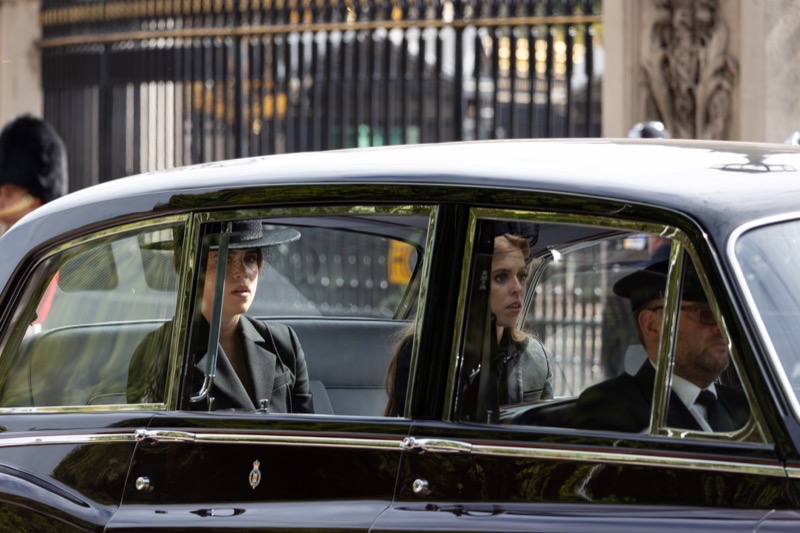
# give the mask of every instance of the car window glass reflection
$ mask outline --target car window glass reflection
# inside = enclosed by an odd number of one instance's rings
[[[742,388],[721,383],[720,378],[729,367],[731,358],[728,346],[693,264],[689,262],[685,268],[677,311],[677,325],[671,353],[671,386],[667,395],[667,410],[664,424],[668,427],[704,432],[729,432],[743,427],[749,417],[749,408]],[[576,409],[576,426],[585,429],[602,429],[629,432],[642,432],[650,429],[660,342],[669,342],[670,336],[663,333],[668,263],[667,255],[655,254],[647,263],[614,283],[613,291],[630,302],[630,311],[643,348],[644,359],[634,373],[626,373],[590,387],[580,395]]]
[[[796,285],[797,267],[800,262],[800,224],[796,219],[762,226],[746,231],[735,243],[734,251],[745,287],[751,294],[754,307],[753,313],[762,324],[777,357],[774,361],[778,368],[778,372],[785,376],[784,387],[792,399],[796,410],[800,396],[800,354],[796,348],[800,343],[800,328],[798,324],[798,310],[800,306],[800,291]]]
[[[201,247],[196,309],[189,321],[188,379],[185,396],[178,400],[181,409],[267,413],[304,413],[381,416],[387,399],[385,380],[395,339],[408,328],[417,305],[417,294],[429,219],[426,215],[401,215],[291,217],[236,221],[208,224],[202,230],[206,237]],[[174,325],[171,320],[145,339],[131,362],[129,400],[138,403],[159,403],[165,401],[169,349]],[[226,259],[223,264],[220,252],[227,246]]]
[[[25,331],[20,344],[9,343],[0,363],[4,380],[0,386],[0,407],[98,406],[124,404],[129,360],[136,344],[149,332],[174,313],[176,277],[171,265],[172,258],[171,247],[172,235],[179,227],[163,227],[136,230],[69,248],[37,266],[26,289],[28,307],[18,309]]]
[[[649,431],[652,414],[659,338],[664,318],[665,288],[672,241],[663,237],[599,227],[541,223],[531,246],[523,311],[516,318],[515,327],[530,334],[542,345],[550,373],[548,387],[551,392],[538,398],[523,397],[517,402],[493,402],[500,418],[476,418],[494,410],[491,405],[481,412],[477,402],[487,402],[482,386],[493,396],[508,393],[503,382],[495,380],[480,382],[485,358],[474,353],[500,353],[500,346],[474,333],[485,326],[485,318],[475,319],[488,306],[493,327],[504,326],[504,312],[516,307],[499,308],[490,304],[489,290],[480,299],[481,280],[471,282],[465,338],[463,369],[456,408],[460,419],[586,430],[605,430],[635,433]],[[730,432],[743,427],[749,419],[749,408],[724,337],[692,263],[688,263],[677,323],[674,374],[665,413],[665,426],[711,432]],[[716,407],[701,407],[696,401],[704,389],[724,404],[729,422],[719,426],[708,421],[711,413],[716,417]],[[499,261],[484,252],[484,269]]]
[[[538,239],[538,226],[534,224],[489,220],[479,223],[469,299],[463,362],[459,387],[460,417],[465,420],[494,423],[499,422],[509,407],[553,399],[553,374],[551,366],[552,357],[538,337],[523,326],[523,318],[531,270],[530,266],[532,247]]]
[[[191,408],[202,410],[242,409],[254,411],[259,408],[269,412],[312,412],[312,407],[305,358],[297,336],[291,328],[277,324],[269,325],[246,316],[256,293],[260,274],[272,247],[293,242],[300,238],[300,232],[292,229],[266,229],[261,219],[210,224],[206,229],[211,245],[204,248],[206,254],[200,282],[201,299],[196,319],[191,362],[193,379],[198,391],[207,374],[215,375],[209,389],[194,401]],[[145,338],[136,349],[130,363],[127,397],[130,403],[162,403],[167,385],[168,360],[175,320],[170,320]],[[220,242],[223,227],[227,227],[224,245]],[[180,243],[176,243],[175,254],[181,253]],[[207,342],[211,334],[218,342]],[[219,255],[222,248],[226,250],[224,259]]]
[[[735,372],[728,343],[717,320],[706,293],[699,281],[696,269],[692,263],[688,263],[684,277],[678,312],[678,319],[673,361],[672,389],[674,396],[670,396],[666,424],[671,427],[700,430],[707,432],[730,432],[745,426],[750,414],[748,402]],[[686,416],[687,410],[691,417]]]

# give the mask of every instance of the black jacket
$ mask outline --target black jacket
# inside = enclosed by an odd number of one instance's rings
[[[502,389],[497,400],[498,406],[507,404],[530,403],[553,398],[552,372],[549,363],[549,353],[541,342],[532,336],[520,342],[512,341],[506,331],[499,346],[494,346],[494,359],[498,365],[499,379]],[[398,415],[403,416],[410,370],[412,340],[410,336],[403,340],[396,355],[397,359],[393,380],[394,404]],[[477,386],[478,380],[473,382]]]
[[[313,412],[313,407],[305,358],[297,336],[290,327],[280,324],[267,324],[243,315],[238,327],[253,387],[253,398],[249,394],[220,349],[217,359],[216,374],[209,396],[213,399],[212,410],[235,409],[253,410],[259,407],[262,399],[269,400],[269,412]],[[130,362],[127,397],[130,403],[162,403],[166,384],[167,358],[172,322],[168,322],[155,331],[147,335],[137,348]],[[192,392],[199,390],[203,380],[202,370],[207,354],[203,354],[195,364],[191,384]],[[209,325],[203,320],[197,345],[202,349],[207,343]],[[192,409],[203,410],[208,409],[208,399],[191,405]]]
[[[650,424],[652,399],[654,390],[655,370],[652,365],[646,362],[635,375],[624,374],[589,387],[580,396],[577,402],[574,423],[575,427],[583,429],[597,429],[627,432],[640,432],[646,430]],[[749,419],[749,408],[745,395],[741,389],[718,384],[715,387],[719,400],[728,413],[735,428],[741,428]],[[674,392],[670,390],[669,407],[665,424],[670,427],[702,431],[703,429],[685,405]]]

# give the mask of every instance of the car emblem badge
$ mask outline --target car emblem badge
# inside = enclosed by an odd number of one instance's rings
[[[260,484],[262,475],[259,468],[261,463],[256,459],[253,463],[253,468],[249,474],[249,482],[250,486],[254,489]]]

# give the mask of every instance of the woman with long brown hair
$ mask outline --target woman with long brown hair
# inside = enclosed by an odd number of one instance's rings
[[[530,241],[522,236],[506,233],[495,237],[491,269],[491,283],[490,304],[495,330],[494,348],[492,356],[493,365],[498,372],[497,391],[499,405],[526,403],[553,398],[552,377],[548,354],[543,344],[535,337],[517,328],[519,316],[523,312],[529,269],[527,261],[531,251]],[[386,382],[389,398],[384,414],[388,416],[400,416],[404,413],[413,335],[413,326],[403,335],[391,360]]]

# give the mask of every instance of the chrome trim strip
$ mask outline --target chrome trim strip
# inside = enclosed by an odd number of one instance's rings
[[[791,479],[800,479],[800,467],[788,467],[784,470],[786,470],[787,477]]]
[[[597,452],[577,451],[570,449],[540,448],[526,448],[514,446],[504,446],[472,444],[471,449],[473,454],[485,456],[528,458],[593,462],[609,464],[629,465],[651,467],[665,467],[692,470],[711,470],[717,472],[721,472],[779,477],[787,477],[787,472],[782,463],[772,463],[749,461],[700,460],[696,457],[656,456],[644,453],[640,454],[629,452]],[[796,474],[800,475],[800,470]]]
[[[41,445],[73,445],[97,443],[118,442],[136,442],[136,432],[132,432],[128,429],[126,432],[112,433],[76,434],[53,434],[33,436],[15,437],[4,437],[0,436],[0,449],[10,447]]]
[[[459,382],[464,358],[463,347],[464,324],[466,319],[466,305],[469,288],[469,276],[471,267],[477,221],[474,209],[470,209],[467,226],[467,234],[465,238],[465,251],[459,275],[460,281],[456,306],[455,326],[453,340],[453,345],[451,349],[451,362],[446,383],[446,387],[442,417],[443,421],[454,421],[453,415],[457,408],[456,403],[459,399],[455,391]]]
[[[329,437],[283,434],[262,434],[193,432],[162,430],[143,430],[136,430],[136,441],[149,440],[160,442],[224,443],[235,444],[272,444],[294,446],[317,446],[338,448],[345,447],[364,449],[385,449],[401,451],[405,437],[399,436],[395,439],[380,438],[376,439],[366,438]]]
[[[677,344],[678,330],[678,312],[680,301],[679,291],[684,267],[684,246],[675,239],[671,246],[667,279],[664,295],[661,335],[659,339],[652,414],[649,430],[649,434],[657,434],[658,429],[666,424],[666,416],[672,384],[673,366],[673,347]]]
[[[165,409],[164,404],[157,404],[107,404],[68,406],[17,407],[0,407],[0,415],[14,414],[18,415],[27,414],[77,413],[105,413],[139,411],[148,411],[157,410],[161,411]]]
[[[435,230],[440,215],[438,206],[434,206],[430,212],[424,254],[422,261],[422,270],[419,281],[418,292],[418,307],[414,321],[413,330],[414,339],[419,339],[423,330],[426,303],[429,287],[430,272],[432,265],[432,255],[435,244]],[[418,357],[418,342],[412,342],[412,349],[409,374],[409,382],[407,383],[405,405],[406,412],[398,414],[403,417],[407,417],[407,413],[410,408],[417,372],[416,368]]]
[[[468,443],[454,440],[407,437],[403,439],[402,444],[403,449],[412,452],[429,452],[452,453],[456,453],[463,454],[472,452],[472,445]]]
[[[357,438],[313,436],[284,434],[264,434],[195,432],[161,429],[157,430],[137,429],[136,430],[116,433],[53,434],[18,437],[0,437],[0,448],[39,445],[71,445],[113,442],[140,442],[146,440],[163,443],[174,442],[219,444],[267,444],[293,446],[317,446],[333,448],[347,447],[357,449],[381,449],[401,451],[405,437],[399,436],[395,439],[385,438]]]
[[[727,255],[739,286],[743,294],[751,315],[755,322],[756,327],[767,349],[767,355],[777,375],[792,408],[796,419],[800,421],[800,401],[795,393],[778,354],[770,337],[751,292],[735,252],[735,246],[740,237],[745,233],[754,229],[778,223],[800,219],[800,212],[786,214],[767,217],[755,220],[742,225],[734,230],[729,237],[726,249]]]
[[[651,467],[675,468],[778,477],[800,478],[800,467],[784,468],[783,464],[752,461],[699,460],[695,457],[655,456],[651,454],[626,452],[607,452],[537,447],[488,445],[442,439],[408,438],[353,438],[313,436],[198,432],[138,429],[132,432],[65,435],[61,434],[0,438],[0,448],[36,445],[71,445],[119,442],[140,442],[146,440],[164,443],[174,442],[220,444],[258,444],[292,446],[312,446],[332,448],[377,449],[422,453],[473,454],[490,457],[503,457],[539,460],[562,460]]]

